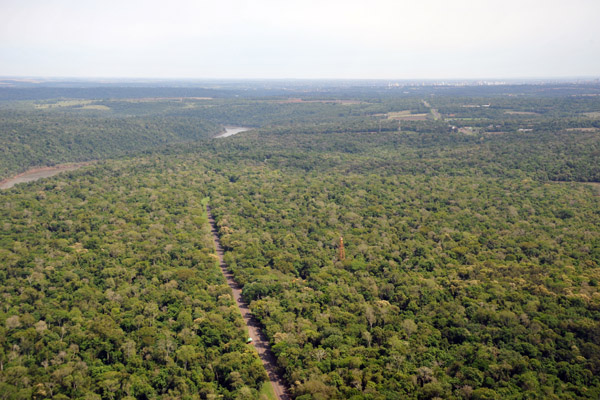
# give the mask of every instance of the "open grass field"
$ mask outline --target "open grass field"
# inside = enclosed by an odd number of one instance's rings
[[[540,114],[536,112],[522,111],[518,111],[508,110],[510,111],[505,111],[505,114],[512,115],[540,115]]]
[[[59,100],[52,102],[47,102],[35,104],[35,108],[40,109],[46,109],[66,107],[81,107],[89,105],[94,102],[91,100],[86,100],[71,99],[67,100]]]
[[[466,135],[472,135],[478,132],[472,127],[462,127],[458,129],[459,132]]]
[[[590,127],[582,127],[580,128],[569,128],[565,130],[571,132],[573,131],[588,132],[595,132],[600,130],[598,128]]]
[[[91,104],[89,105],[85,105],[79,108],[79,109],[86,110],[98,110],[107,111],[111,108],[105,105],[95,104]]]
[[[395,112],[391,112],[387,114],[387,118],[390,119],[395,120],[418,121],[426,120],[428,115],[428,114],[424,113],[416,114],[412,114],[410,110],[402,110],[404,111]]]

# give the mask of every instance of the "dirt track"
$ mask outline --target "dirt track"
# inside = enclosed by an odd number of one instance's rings
[[[211,213],[210,206],[207,206],[206,209],[215,245],[216,252],[219,258],[219,262],[221,270],[229,286],[232,290],[234,299],[248,328],[249,334],[266,370],[277,398],[283,400],[287,400],[291,399],[287,390],[283,377],[278,371],[275,357],[270,348],[269,342],[266,336],[261,330],[258,322],[251,314],[247,304],[243,300],[241,296],[241,288],[235,281],[232,273],[228,270],[223,258],[224,253],[220,242],[214,219]]]
[[[426,101],[424,100],[422,101],[425,106],[429,108],[434,118],[434,120],[438,120],[442,119],[442,117],[438,110],[431,107],[431,105]]]

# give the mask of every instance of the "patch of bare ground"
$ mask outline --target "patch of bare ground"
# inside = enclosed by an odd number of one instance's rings
[[[89,165],[93,162],[83,162],[81,163],[74,163],[62,164],[54,166],[36,167],[15,176],[0,181],[0,189],[7,189],[12,187],[17,184],[34,181],[39,179],[53,176],[65,171],[72,171],[87,165]]]

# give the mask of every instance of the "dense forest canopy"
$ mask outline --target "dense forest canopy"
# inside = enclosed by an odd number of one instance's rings
[[[0,237],[1,286],[2,302],[0,335],[2,342],[0,391],[2,398],[157,398],[175,398],[220,395],[230,398],[255,398],[266,376],[258,357],[246,345],[243,323],[222,276],[216,266],[205,211],[205,186],[201,174],[180,173],[174,176],[158,166],[159,162],[141,160],[134,163],[112,163],[70,176],[66,181],[39,183],[36,189],[29,187],[2,192],[2,220],[4,225]]]
[[[269,339],[294,399],[418,399],[599,398],[600,394],[600,105],[596,84],[446,88],[442,87],[294,89],[286,95],[260,87],[253,96],[146,96],[126,95],[107,98],[93,88],[82,88],[88,98],[47,98],[44,94],[5,102],[0,111],[0,177],[8,177],[35,165],[95,159],[104,160],[79,170],[0,192],[2,230],[0,236],[0,398],[259,398],[266,375],[255,353],[245,343],[243,322],[215,261],[204,205],[211,204],[228,264]],[[248,126],[253,130],[225,139],[212,139],[226,125]],[[339,259],[339,237],[344,237],[345,258]]]

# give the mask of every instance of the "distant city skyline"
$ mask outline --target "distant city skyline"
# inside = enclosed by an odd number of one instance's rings
[[[346,0],[315,1],[237,0],[219,2],[175,0],[169,2],[147,1],[3,0],[0,5],[0,76],[70,77],[75,78],[235,79],[325,79],[454,80],[593,78],[600,76],[600,2],[595,0],[551,0],[457,1],[425,0],[420,2],[377,0],[366,1]]]

